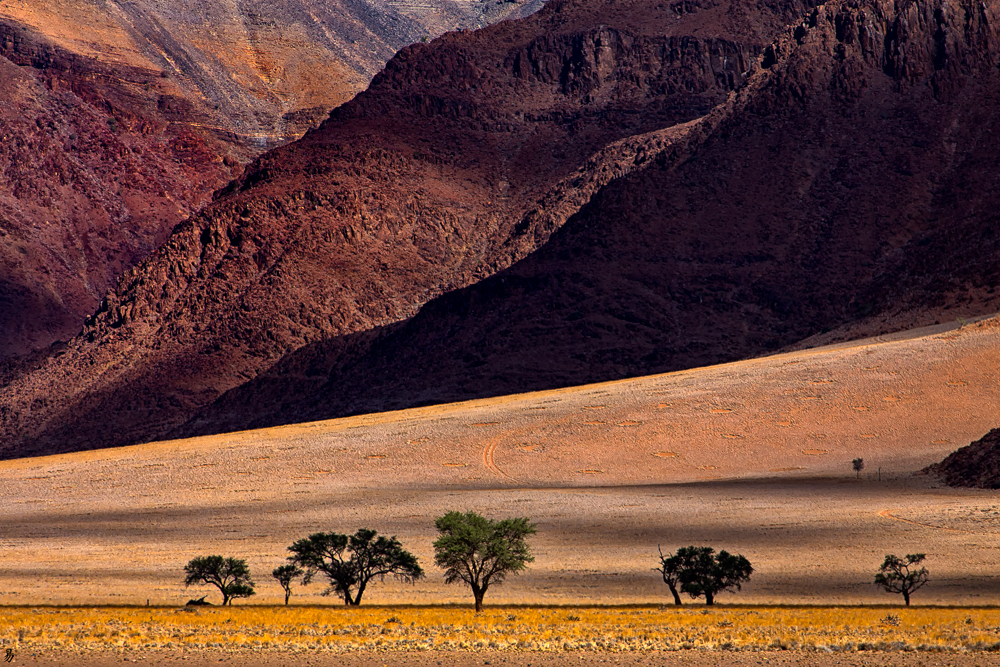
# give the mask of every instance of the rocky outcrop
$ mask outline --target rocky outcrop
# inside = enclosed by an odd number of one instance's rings
[[[76,338],[53,356],[10,369],[0,395],[4,456],[125,444],[162,437],[224,392],[255,377],[286,354],[319,341],[377,330],[414,316],[426,301],[484,278],[533,252],[599,187],[644,165],[658,147],[674,141],[663,132],[706,114],[743,82],[754,59],[782,24],[805,9],[795,2],[743,6],[721,3],[693,12],[664,11],[648,2],[558,1],[531,17],[478,31],[457,33],[403,49],[356,99],[336,109],[325,124],[299,141],[261,156],[205,209],[180,225],[150,258],[124,276]]]
[[[924,472],[939,476],[948,486],[993,489],[1000,488],[1000,429],[993,429],[980,439],[954,452],[942,461],[926,468]]]
[[[364,338],[314,343],[287,357],[253,381],[226,394],[175,434],[192,434],[322,418],[586,383],[724,362],[773,351],[819,333],[849,326],[856,337],[998,310],[998,254],[993,226],[997,208],[996,155],[1000,154],[1000,78],[997,71],[998,4],[910,2],[891,5],[850,1],[819,6],[775,41],[761,57],[762,72],[706,117],[650,151],[638,167],[607,183],[537,251],[488,279],[430,301],[413,319]]]

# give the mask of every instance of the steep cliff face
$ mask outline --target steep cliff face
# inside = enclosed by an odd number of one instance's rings
[[[207,208],[179,226],[155,255],[125,276],[84,329],[58,356],[12,370],[2,394],[5,455],[124,444],[163,436],[223,392],[254,377],[285,354],[317,340],[369,330],[413,316],[427,300],[480,279],[535,250],[602,185],[645,164],[657,147],[673,142],[669,129],[705,114],[745,80],[755,58],[782,24],[805,9],[796,3],[747,5],[720,2],[689,10],[639,2],[559,1],[523,21],[503,23],[474,33],[456,33],[402,50],[362,95],[337,109],[326,123],[297,142],[265,154]]]
[[[1000,90],[997,3],[915,1],[891,4],[848,1],[818,6],[764,52],[761,73],[713,113],[652,150],[640,167],[608,184],[537,251],[495,276],[431,301],[412,320],[363,337],[308,345],[250,383],[227,394],[176,433],[195,433],[297,421],[592,382],[729,361],[784,347],[823,331],[844,328],[859,336],[997,310],[998,251],[995,231],[997,156],[1000,152]]]
[[[5,239],[0,250],[0,359],[41,349],[55,341],[70,339],[123,272],[159,246],[176,224],[199,209],[249,161],[265,149],[295,139],[327,117],[329,110],[356,94],[400,47],[452,28],[473,26],[536,9],[540,2],[421,3],[420,7],[403,4],[304,0],[203,2],[199,0],[118,2],[10,0],[0,5],[0,137],[0,229]]]

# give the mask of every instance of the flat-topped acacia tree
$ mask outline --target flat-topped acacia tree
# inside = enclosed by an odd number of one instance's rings
[[[434,544],[436,564],[445,569],[445,579],[448,584],[461,580],[469,585],[473,592],[476,613],[483,611],[483,598],[491,585],[502,583],[508,574],[515,574],[527,568],[527,563],[534,561],[526,540],[527,536],[537,533],[535,524],[530,523],[528,518],[512,518],[501,520],[488,519],[474,512],[464,513],[453,511],[435,520],[435,525],[441,536]]]
[[[231,604],[232,599],[249,597],[255,594],[254,587],[246,561],[242,559],[236,559],[231,557],[225,558],[219,555],[213,555],[193,558],[185,567],[185,587],[197,583],[209,584],[217,587],[223,595],[223,606]]]
[[[928,582],[929,573],[925,567],[916,568],[925,560],[926,554],[909,554],[903,559],[891,554],[885,556],[884,561],[875,577],[874,583],[888,592],[902,594],[906,605],[910,606],[910,595]]]
[[[680,605],[681,601],[678,591],[689,594],[693,598],[704,596],[707,605],[713,605],[717,594],[723,591],[740,590],[742,583],[748,581],[754,570],[749,560],[741,555],[735,555],[723,550],[716,554],[713,548],[690,546],[681,548],[674,555],[666,556],[660,551],[661,567],[655,569],[661,573],[673,596],[675,604]]]
[[[384,580],[385,576],[393,576],[402,581],[413,582],[425,575],[416,557],[402,548],[395,536],[387,538],[370,529],[360,529],[352,536],[335,533],[316,533],[295,542],[287,548],[292,554],[287,561],[304,569],[303,584],[308,584],[316,573],[321,573],[329,579],[330,586],[323,594],[335,592],[343,597],[347,606],[359,606],[367,586],[372,579]]]

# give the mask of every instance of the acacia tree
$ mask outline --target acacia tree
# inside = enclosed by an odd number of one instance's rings
[[[683,562],[679,555],[664,556],[661,549],[658,544],[658,550],[661,562],[661,566],[654,569],[662,574],[663,580],[668,587],[673,597],[675,605],[682,606],[682,601],[678,589]]]
[[[859,477],[861,472],[865,466],[863,458],[857,458],[852,460],[852,465],[857,477]]]
[[[713,548],[689,546],[678,549],[676,555],[664,557],[661,550],[661,567],[656,569],[661,572],[674,597],[675,604],[680,604],[680,598],[677,591],[677,584],[680,583],[680,591],[689,594],[693,599],[704,595],[707,605],[713,605],[716,595],[723,591],[741,590],[741,584],[749,580],[753,570],[749,560],[741,555],[730,554],[724,550],[716,554]]]
[[[907,554],[905,560],[891,554],[886,556],[884,561],[875,577],[874,583],[880,586],[888,592],[902,594],[906,605],[910,606],[910,595],[927,583],[929,573],[925,567],[917,568],[915,567],[925,560],[926,554]]]
[[[193,558],[184,568],[186,575],[184,583],[186,587],[196,583],[210,584],[217,587],[223,595],[223,605],[231,605],[232,599],[249,597],[255,594],[254,587],[246,561],[242,559],[226,558],[216,555]]]
[[[288,605],[292,589],[291,585],[294,580],[304,574],[304,571],[297,565],[291,563],[280,566],[272,571],[272,576],[278,581],[285,593],[285,605]]]
[[[329,579],[330,586],[323,594],[335,592],[343,597],[347,606],[358,606],[370,580],[377,578],[382,582],[388,574],[402,581],[413,582],[425,575],[415,556],[404,550],[395,536],[387,538],[370,529],[360,529],[352,536],[334,533],[316,533],[294,543],[287,548],[293,555],[288,557],[289,562],[304,569],[303,584],[309,584],[316,573],[321,573]]]
[[[450,583],[462,581],[469,585],[473,593],[476,613],[483,611],[483,599],[490,585],[502,583],[508,574],[515,574],[527,568],[527,563],[534,561],[526,540],[528,536],[537,533],[536,525],[531,523],[528,518],[512,518],[501,520],[488,519],[474,512],[464,513],[453,511],[435,519],[435,525],[441,536],[434,543],[436,564],[445,570],[445,582]]]

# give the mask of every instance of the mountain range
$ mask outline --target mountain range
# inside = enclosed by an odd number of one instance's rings
[[[745,1],[553,0],[532,16],[473,31],[455,32],[401,49],[361,92],[300,139],[263,153],[122,277],[72,340],[7,363],[0,388],[0,440],[4,457],[87,449],[579,384],[724,362],[787,349],[997,311],[996,166],[1000,82],[997,2],[835,0],[822,5],[788,0]]]
[[[0,216],[0,358],[28,354],[73,337],[119,277],[165,241],[173,227],[209,202],[213,192],[241,173],[242,166],[266,149],[294,140],[326,118],[330,110],[360,92],[393,54],[405,45],[451,29],[473,27],[537,9],[539,0],[504,2],[331,2],[311,0],[201,2],[58,0],[8,0],[0,9]]]

